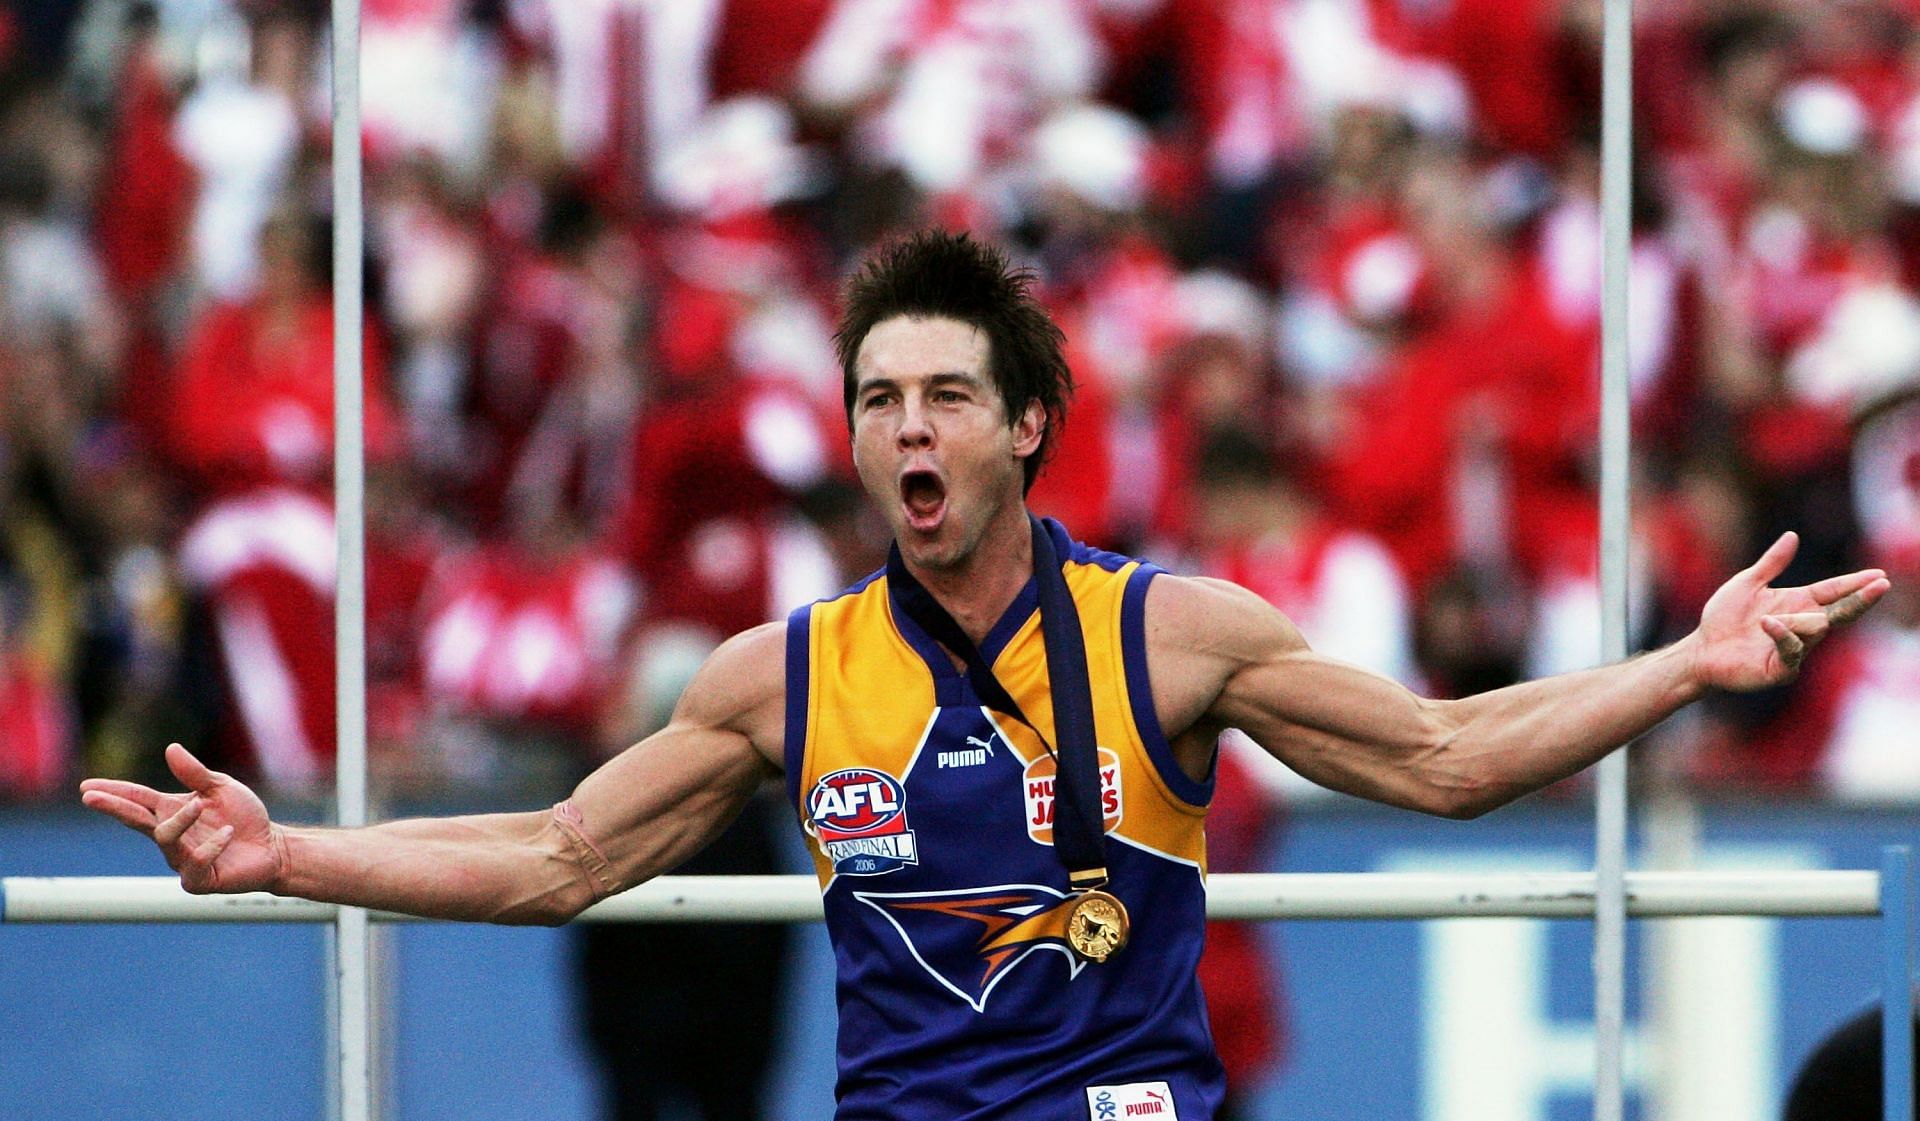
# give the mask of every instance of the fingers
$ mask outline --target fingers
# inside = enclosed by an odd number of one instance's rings
[[[205,792],[226,776],[211,771],[179,743],[172,743],[166,748],[165,757],[170,770],[188,789],[197,792]]]
[[[178,810],[155,826],[152,836],[155,842],[163,847],[173,846],[199,817],[206,804],[202,798],[195,797],[187,799]]]
[[[86,807],[111,817],[123,824],[144,834],[151,835],[155,827],[155,814],[145,806],[106,790],[92,789],[83,793],[81,800]]]
[[[229,825],[221,828],[197,846],[191,852],[191,859],[197,864],[210,867],[225,849],[235,834],[234,826]]]
[[[1825,613],[1834,625],[1844,625],[1852,622],[1866,613],[1891,587],[1891,581],[1882,576],[1870,581],[1858,589],[1843,596],[1825,607]]]
[[[1782,664],[1789,671],[1796,671],[1806,655],[1807,643],[1781,619],[1774,616],[1762,616],[1761,628],[1773,641]]]
[[[130,802],[151,812],[157,814],[168,799],[175,797],[137,783],[113,779],[89,778],[80,783],[83,803],[90,804],[85,796],[92,793],[104,793],[124,802]]]
[[[170,770],[190,791],[203,792],[227,777],[208,768],[178,743],[172,743],[165,749],[165,758]],[[107,778],[90,778],[82,781],[80,788],[83,795],[90,792],[103,791],[157,812],[165,801],[176,796],[140,784]]]
[[[1809,585],[1804,589],[1815,603],[1823,606],[1830,605],[1877,582],[1885,579],[1885,571],[1878,569],[1869,569],[1834,577]]]
[[[1796,533],[1788,531],[1775,541],[1747,571],[1747,575],[1759,586],[1770,585],[1786,568],[1797,551],[1799,540]]]
[[[1790,631],[1805,642],[1809,649],[1827,635],[1832,625],[1831,617],[1824,611],[1808,611],[1791,613],[1778,613],[1770,617],[1785,624]]]

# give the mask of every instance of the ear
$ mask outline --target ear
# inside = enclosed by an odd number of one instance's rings
[[[1047,417],[1044,405],[1039,400],[1031,400],[1027,405],[1023,413],[1012,426],[1014,438],[1014,453],[1017,458],[1025,459],[1037,452],[1047,431]]]

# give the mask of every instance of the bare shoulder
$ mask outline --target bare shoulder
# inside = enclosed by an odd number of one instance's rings
[[[1240,670],[1307,649],[1298,629],[1286,616],[1256,594],[1231,582],[1208,578],[1160,575],[1149,585],[1144,612],[1146,648],[1154,702],[1166,734],[1173,740],[1196,730],[1204,741],[1214,732],[1208,719],[1223,691]]]
[[[1164,575],[1156,577],[1149,587],[1145,603],[1145,623],[1149,651],[1185,650],[1222,657],[1264,657],[1305,648],[1305,642],[1298,629],[1286,616],[1254,592],[1228,581],[1204,577]]]
[[[734,731],[748,737],[760,753],[776,766],[781,765],[783,752],[787,623],[780,620],[756,626],[727,640],[713,652],[688,685],[675,710],[674,723]]]

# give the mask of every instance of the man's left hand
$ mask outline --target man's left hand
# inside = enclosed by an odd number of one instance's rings
[[[1750,567],[1735,575],[1714,593],[1703,610],[1700,625],[1687,641],[1695,645],[1694,662],[1698,681],[1703,685],[1737,691],[1750,691],[1785,683],[1796,677],[1807,653],[1834,629],[1851,623],[1866,613],[1892,586],[1882,569],[1867,569],[1791,589],[1768,586],[1786,567],[1798,549],[1798,536],[1788,531]]]

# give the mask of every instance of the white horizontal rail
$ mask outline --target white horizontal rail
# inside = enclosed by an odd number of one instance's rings
[[[1592,873],[1502,874],[1392,873],[1220,874],[1209,879],[1208,912],[1213,919],[1417,919],[1455,917],[1584,918],[1595,913],[1596,878]],[[183,892],[173,877],[0,877],[0,923],[268,922],[313,923],[333,921],[335,906],[266,894],[195,896]],[[1874,916],[1880,913],[1879,873],[1872,871],[1629,872],[1626,876],[1627,913],[1640,917],[1727,916]],[[811,876],[661,877],[593,907],[581,917],[589,921],[820,921],[822,913],[818,884]],[[375,921],[409,921],[406,916],[375,913]]]

